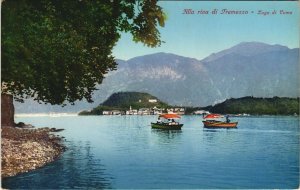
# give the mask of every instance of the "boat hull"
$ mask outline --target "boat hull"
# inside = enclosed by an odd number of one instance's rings
[[[158,129],[173,130],[181,130],[181,129],[183,125],[184,124],[170,125],[167,123],[151,123],[151,127],[154,128]]]
[[[229,122],[231,123],[223,122],[216,122],[206,121],[202,121],[204,125],[205,128],[237,128],[237,126],[238,122]]]

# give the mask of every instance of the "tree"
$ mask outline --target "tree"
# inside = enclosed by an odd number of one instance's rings
[[[96,90],[95,86],[102,82],[105,74],[111,70],[116,69],[116,63],[112,54],[112,49],[120,37],[121,32],[131,32],[134,42],[141,42],[150,47],[160,46],[161,42],[157,25],[164,26],[164,15],[161,7],[157,5],[157,0],[63,0],[3,0],[2,5],[2,22],[1,33],[2,60],[1,78],[2,96],[12,96],[17,100],[21,101],[25,98],[31,97],[40,102],[63,105],[67,102],[73,103],[77,100],[81,100],[85,98],[88,102],[92,102],[92,92]]]

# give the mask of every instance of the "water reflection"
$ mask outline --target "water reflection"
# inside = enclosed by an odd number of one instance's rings
[[[155,129],[151,129],[151,133],[153,133],[157,138],[158,136],[158,141],[161,143],[167,143],[178,142],[180,139],[182,134],[182,130],[169,130]]]
[[[42,126],[51,126],[59,128],[63,124],[67,130],[61,132],[69,141],[67,145],[69,149],[60,160],[37,171],[3,181],[3,187],[10,189],[91,189],[113,188],[122,189],[169,188],[186,189],[236,188],[245,189],[296,189],[299,185],[299,118],[279,117],[240,118],[234,119],[239,122],[238,129],[203,129],[198,116],[183,116],[184,126],[181,131],[174,131],[151,129],[150,123],[156,119],[151,116],[135,116],[123,118],[119,116],[105,117],[67,117],[63,119],[50,117],[41,121],[31,118],[24,122]]]
[[[15,177],[11,177],[3,179],[2,184],[3,188],[7,188],[12,189],[16,188],[21,189],[63,189],[92,188],[101,189],[112,188],[111,183],[113,179],[110,175],[107,174],[105,167],[101,162],[101,160],[95,157],[91,146],[89,141],[83,142],[80,141],[76,143],[72,142],[67,142],[68,150],[64,153],[62,157],[56,161],[40,169],[24,174],[19,175]]]
[[[237,143],[239,136],[236,134],[239,132],[235,130],[237,129],[204,129],[203,132],[203,136],[204,142],[206,142],[209,144],[221,143],[222,144],[232,144],[230,145]]]

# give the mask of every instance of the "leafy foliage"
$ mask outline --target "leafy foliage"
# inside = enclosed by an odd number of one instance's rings
[[[155,97],[147,93],[135,92],[120,92],[112,94],[106,101],[104,101],[100,106],[117,107],[128,109],[131,105],[132,109],[146,108],[155,107],[153,106],[164,108],[168,107],[168,105],[167,104],[160,101]],[[156,102],[149,102],[149,99],[155,99],[158,101]]]
[[[130,106],[133,109],[148,108],[152,108],[155,106],[158,108],[170,108],[171,106],[161,101],[155,97],[147,93],[135,92],[119,92],[111,95],[108,99],[98,106],[90,111],[91,112],[84,111],[79,114],[82,115],[101,115],[103,111],[109,111],[117,109],[117,110],[124,111],[129,110]],[[156,102],[149,102],[149,99],[155,99],[158,101]]]
[[[112,53],[112,49],[120,37],[120,32],[130,32],[133,36],[134,41],[143,43],[148,46],[152,47],[161,45],[160,35],[157,26],[163,26],[165,18],[161,8],[157,4],[157,0],[145,0],[141,1],[129,0],[101,0],[96,1],[86,0],[38,0],[4,0],[2,4],[2,39],[1,43],[2,49],[2,69],[1,76],[2,93],[12,94],[18,100],[28,97],[32,97],[39,102],[55,104],[62,104],[66,101],[73,103],[84,98],[92,103],[92,92],[96,90],[95,85],[102,82],[104,76],[107,72],[116,68],[116,64]]]
[[[295,114],[293,113],[299,114],[299,98],[287,98],[283,97],[263,98],[248,97],[244,97],[242,98],[238,98],[236,99],[232,98],[225,101],[219,104],[202,109],[210,110],[208,111],[215,113],[228,114],[226,113],[235,114],[246,113],[254,115],[266,114],[269,115],[290,115]]]

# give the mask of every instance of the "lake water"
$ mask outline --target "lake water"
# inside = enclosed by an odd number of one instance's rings
[[[182,131],[164,131],[156,129],[151,129],[150,122],[155,121],[157,116],[75,116],[73,117],[28,117],[16,118],[16,120],[42,127],[48,127],[65,128],[59,134],[67,138],[65,143],[69,149],[58,160],[40,169],[13,177],[2,179],[2,187],[12,189],[42,189],[111,188],[124,189],[131,188],[135,189],[164,188],[182,188],[187,189],[200,188],[277,188],[294,189],[299,187],[299,117],[258,117],[230,118],[239,122],[238,129],[203,129],[201,116],[183,116],[181,120],[184,124]]]

